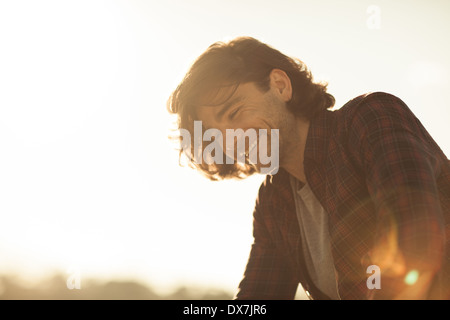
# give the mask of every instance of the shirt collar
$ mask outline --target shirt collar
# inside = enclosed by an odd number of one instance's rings
[[[304,160],[309,159],[314,161],[319,164],[325,161],[328,151],[329,144],[334,125],[334,112],[329,110],[324,110],[317,115],[311,121],[310,119],[310,123],[304,154]]]

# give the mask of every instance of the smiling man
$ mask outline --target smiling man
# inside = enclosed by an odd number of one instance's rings
[[[217,150],[233,161],[220,162],[200,161],[192,156],[199,152],[192,141],[188,147],[182,142],[182,152],[191,160],[190,164],[212,180],[242,178],[263,171],[264,166],[259,153],[256,160],[250,161],[255,144],[260,149],[265,147],[268,154],[279,151],[279,169],[269,174],[259,190],[254,211],[253,230],[254,240],[245,272],[236,295],[236,299],[294,299],[299,282],[313,299],[450,299],[450,261],[448,248],[450,209],[450,162],[410,109],[398,97],[380,92],[358,96],[337,110],[332,111],[335,100],[326,90],[326,85],[313,82],[310,72],[300,60],[291,58],[254,38],[242,37],[226,43],[219,42],[212,45],[197,59],[168,101],[168,111],[178,115],[178,128],[194,135],[194,121],[200,121],[205,129],[214,129],[222,134],[214,138],[226,137],[227,130],[263,130],[268,133],[265,143],[246,142],[243,160],[239,161],[238,148]],[[237,146],[242,136],[236,135],[231,143]],[[369,283],[373,276],[377,276],[377,286]],[[367,270],[378,270],[379,274],[373,275]],[[225,141],[219,141],[221,146],[229,146]]]

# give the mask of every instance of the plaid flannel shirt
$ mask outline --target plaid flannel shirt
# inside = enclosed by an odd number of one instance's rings
[[[405,278],[409,271],[421,272],[431,270],[436,273],[428,297],[450,299],[450,263],[448,242],[450,238],[450,162],[442,151],[404,102],[390,94],[378,92],[360,96],[350,101],[338,110],[322,112],[311,121],[304,154],[304,167],[307,180],[313,192],[329,216],[329,231],[339,293],[342,299],[389,299],[408,287]],[[235,299],[294,299],[299,282],[313,299],[328,299],[325,295],[316,288],[309,277],[303,259],[301,240],[294,199],[289,182],[289,174],[281,168],[275,176],[268,176],[260,187],[254,211],[253,230],[254,241],[244,275]],[[376,265],[380,268],[381,289],[369,289],[367,285],[367,267],[371,265]]]

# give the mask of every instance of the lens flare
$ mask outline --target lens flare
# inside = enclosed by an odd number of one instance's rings
[[[419,275],[419,272],[416,270],[410,270],[412,271],[408,272],[404,279],[404,282],[409,285],[412,285],[416,283],[418,279]]]

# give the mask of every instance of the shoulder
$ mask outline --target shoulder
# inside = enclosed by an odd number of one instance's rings
[[[349,101],[341,108],[338,111],[347,118],[347,122],[353,126],[370,122],[375,122],[381,119],[395,119],[398,121],[415,119],[415,116],[406,103],[396,96],[385,92],[374,92],[372,93],[368,93],[359,96]]]
[[[385,145],[392,145],[393,142],[407,138],[409,141],[413,139],[421,139],[424,133],[424,129],[420,122],[403,100],[396,96],[385,92],[374,92],[361,95],[349,101],[342,107],[335,111],[337,114],[335,123],[343,144],[347,146],[347,150],[357,159],[361,159],[368,154],[362,154],[363,150],[370,152],[371,146],[375,143],[382,143]]]
[[[336,125],[345,132],[347,137],[360,139],[370,133],[375,134],[384,132],[407,131],[415,135],[420,131],[421,126],[420,122],[403,100],[396,96],[385,92],[374,92],[361,95],[349,101],[342,107],[335,111],[337,120]]]

